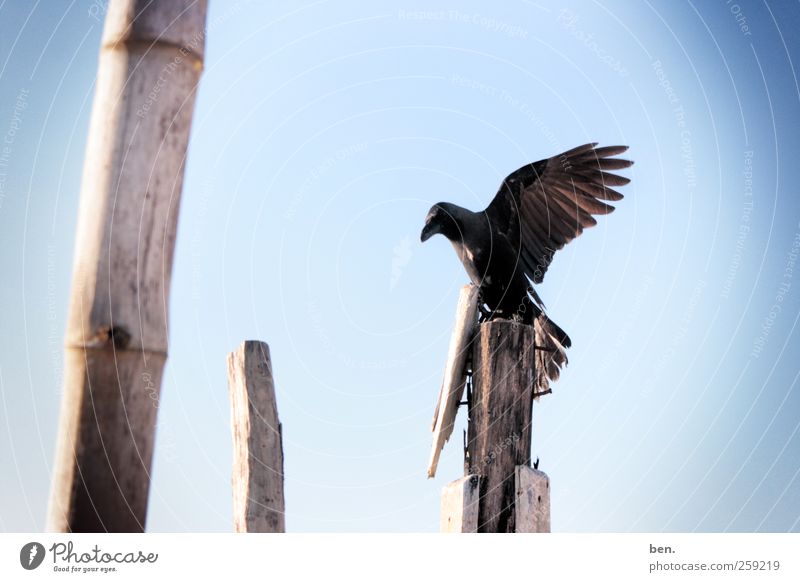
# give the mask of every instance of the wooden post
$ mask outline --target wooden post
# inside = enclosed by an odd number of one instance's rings
[[[469,409],[467,474],[481,475],[478,532],[516,532],[515,507],[515,473],[518,465],[529,466],[531,459],[531,425],[534,382],[534,327],[505,320],[494,320],[480,325],[473,343],[473,367],[472,390]]]
[[[266,343],[257,341],[245,341],[236,352],[230,354],[227,361],[233,443],[234,448],[232,477],[234,526],[235,532],[285,532],[284,476],[281,426],[278,417],[269,347]]]
[[[72,290],[65,344],[64,388],[48,518],[48,530],[59,532],[127,532],[144,531],[156,419],[163,367],[166,359],[170,279],[180,196],[196,87],[202,70],[206,0],[114,0],[108,4],[85,159],[76,237]]]

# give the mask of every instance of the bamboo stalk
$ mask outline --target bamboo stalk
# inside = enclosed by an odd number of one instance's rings
[[[170,279],[185,158],[197,84],[202,70],[206,0],[116,0],[109,3],[104,30],[84,166],[76,239],[72,291],[66,335],[64,389],[47,527],[52,531],[144,531],[156,419],[167,346]]]

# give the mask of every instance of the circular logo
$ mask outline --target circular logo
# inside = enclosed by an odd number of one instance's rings
[[[23,568],[27,570],[33,570],[40,566],[45,557],[45,549],[43,545],[37,542],[29,542],[23,546],[20,552],[20,562]]]

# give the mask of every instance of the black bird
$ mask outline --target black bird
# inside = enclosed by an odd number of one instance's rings
[[[581,234],[583,229],[596,225],[593,215],[612,213],[614,207],[601,201],[620,201],[624,196],[610,187],[625,185],[630,179],[608,172],[629,167],[633,162],[615,157],[627,150],[627,146],[596,147],[596,142],[574,148],[559,155],[523,166],[505,178],[493,200],[485,210],[476,213],[445,201],[435,204],[428,213],[421,236],[423,242],[436,234],[442,234],[451,242],[473,284],[479,287],[481,295],[480,303],[485,319],[513,319],[536,326],[536,343],[545,352],[537,362],[543,380],[557,379],[561,366],[567,362],[565,351],[572,343],[567,334],[543,314],[544,305],[532,285],[541,283],[555,252]],[[539,382],[540,390],[547,385]]]

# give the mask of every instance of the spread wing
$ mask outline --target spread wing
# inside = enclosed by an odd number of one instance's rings
[[[506,236],[513,246],[519,250],[523,268],[533,283],[541,283],[555,252],[581,234],[583,229],[596,225],[594,215],[607,214],[615,209],[604,201],[619,201],[624,197],[611,187],[626,185],[630,179],[608,172],[629,167],[634,162],[614,157],[628,150],[627,146],[596,147],[597,143],[589,143],[575,148],[556,156],[527,165],[510,174],[503,182],[497,194],[485,211],[495,232]]]

